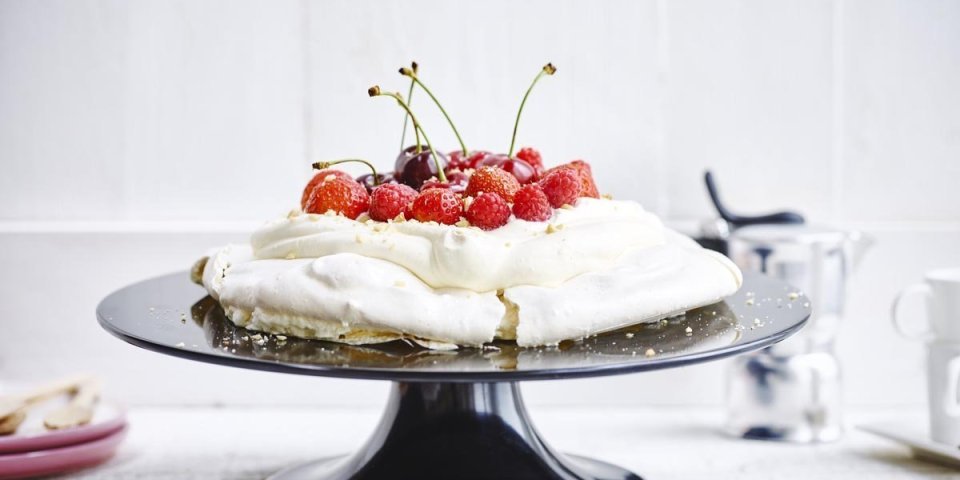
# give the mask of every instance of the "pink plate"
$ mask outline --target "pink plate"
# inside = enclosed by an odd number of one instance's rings
[[[0,455],[0,478],[7,479],[16,479],[55,474],[93,466],[103,462],[110,458],[126,435],[128,428],[125,423],[120,429],[102,438],[84,443],[63,447],[31,452]]]
[[[7,436],[0,436],[0,455],[9,453],[28,452],[77,444],[103,437],[118,430],[126,423],[124,409],[115,404],[103,402],[99,403],[89,424],[82,426],[63,430],[49,431],[43,427],[42,422],[45,412],[57,406],[58,402],[51,401],[49,405],[44,405],[30,411],[28,417],[15,434]],[[58,404],[67,403],[63,401]]]

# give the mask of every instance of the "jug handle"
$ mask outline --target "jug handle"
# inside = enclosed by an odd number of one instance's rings
[[[928,297],[933,293],[927,284],[921,283],[909,286],[897,295],[891,307],[891,316],[892,322],[896,331],[906,338],[912,340],[928,340],[932,335],[929,324],[925,319],[926,326],[921,332],[911,332],[907,329],[902,321],[903,318],[900,313],[902,303],[906,298],[918,295]]]
[[[960,416],[960,401],[958,401],[958,387],[960,387],[960,356],[951,359],[947,365],[947,372],[948,376],[947,383],[947,388],[944,393],[944,410],[949,416],[953,417]]]

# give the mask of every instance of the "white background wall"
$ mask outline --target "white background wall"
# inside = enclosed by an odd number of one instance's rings
[[[591,161],[601,190],[640,202],[669,220],[681,221],[712,216],[699,177],[707,166],[716,170],[729,203],[742,210],[801,209],[813,222],[862,229],[878,240],[853,282],[840,347],[850,405],[917,404],[923,401],[922,348],[895,337],[886,314],[893,294],[931,266],[960,264],[960,2],[947,0],[493,1],[187,1],[0,0],[0,387],[84,368],[104,374],[114,395],[136,404],[190,403],[379,404],[386,385],[374,382],[302,378],[200,365],[142,351],[111,338],[96,325],[93,312],[99,298],[128,282],[186,267],[208,247],[243,238],[259,221],[287,211],[297,201],[313,160],[351,155],[371,158],[388,168],[396,154],[401,114],[387,101],[366,98],[365,89],[376,82],[394,91],[407,88],[395,69],[416,58],[425,80],[444,101],[472,148],[507,149],[514,110],[527,83],[545,61],[555,62],[560,72],[540,84],[526,110],[519,142],[540,148],[549,164],[581,157]],[[711,364],[674,371],[600,379],[533,383],[524,387],[532,403],[658,404],[718,404],[722,397],[722,364]],[[454,140],[433,109],[419,109],[433,141],[453,150]]]

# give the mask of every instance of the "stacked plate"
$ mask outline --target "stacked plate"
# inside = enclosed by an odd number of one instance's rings
[[[97,405],[92,420],[86,425],[60,430],[47,430],[43,425],[44,412],[58,403],[52,400],[49,407],[40,406],[30,411],[24,422],[13,435],[0,436],[0,479],[26,478],[65,472],[94,466],[111,458],[127,433],[128,428],[124,410],[116,405],[102,402]]]

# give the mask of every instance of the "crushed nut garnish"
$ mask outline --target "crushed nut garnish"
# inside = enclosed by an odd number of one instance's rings
[[[455,223],[455,226],[460,227],[469,227],[470,225],[469,221],[464,218],[461,217],[461,219]]]
[[[647,357],[651,357],[655,355],[656,355],[655,349],[649,348],[645,351],[645,356]]]

